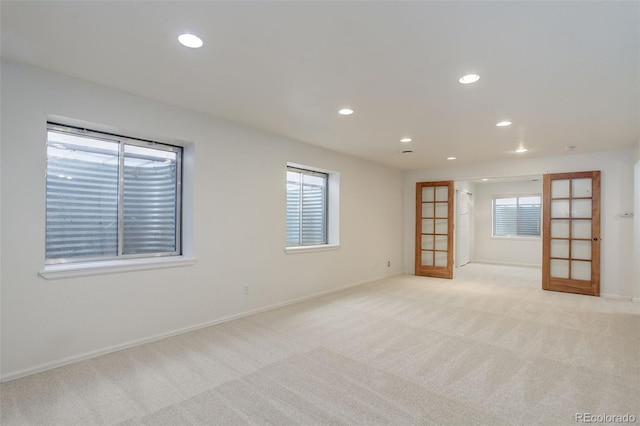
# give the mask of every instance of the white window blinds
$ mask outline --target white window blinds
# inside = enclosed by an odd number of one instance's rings
[[[48,263],[87,260],[111,259],[123,256],[134,257],[180,254],[181,148],[171,146],[49,124],[47,148],[46,211],[46,258]]]
[[[287,172],[286,232],[286,238],[287,246],[293,246],[327,244],[327,186],[328,175],[324,173],[288,167]]]
[[[497,197],[493,198],[493,236],[511,236],[515,237],[520,236],[540,236],[541,200],[541,196],[520,196],[516,197]]]

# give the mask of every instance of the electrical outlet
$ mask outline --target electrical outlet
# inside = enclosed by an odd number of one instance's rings
[[[249,293],[249,286],[247,285],[245,285],[243,289],[244,291],[244,295],[248,295]]]
[[[387,265],[388,268],[391,267],[391,262],[392,261],[388,260]]]

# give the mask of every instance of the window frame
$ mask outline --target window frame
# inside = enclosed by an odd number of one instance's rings
[[[118,167],[117,224],[118,228],[117,237],[117,254],[113,256],[99,256],[73,257],[47,258],[46,245],[45,240],[45,270],[41,272],[54,271],[67,271],[66,266],[77,267],[81,270],[95,270],[104,273],[105,268],[110,269],[114,266],[124,266],[126,270],[148,269],[144,267],[146,261],[153,260],[152,264],[160,265],[163,258],[177,259],[183,257],[183,213],[184,209],[183,200],[183,164],[185,152],[182,146],[139,138],[135,138],[98,130],[94,130],[47,121],[47,148],[49,139],[48,135],[50,131],[84,137],[88,137],[92,139],[118,143]],[[124,170],[125,146],[134,146],[176,153],[176,160],[175,243],[176,251],[124,254]],[[45,233],[47,228],[45,208]],[[81,273],[77,275],[89,275]]]
[[[493,195],[491,199],[491,215],[492,221],[491,234],[491,238],[496,239],[538,240],[542,238],[542,194],[538,193],[532,193],[528,194],[495,195]],[[518,234],[518,227],[520,215],[519,212],[520,198],[537,197],[540,201],[539,205],[538,224],[538,228],[539,232],[538,235],[522,234]],[[516,199],[516,235],[496,235],[496,200],[501,199],[512,199]]]
[[[335,250],[340,249],[340,187],[341,173],[337,171],[316,167],[294,162],[286,162],[283,175],[284,184],[283,217],[285,220],[283,235],[284,252],[289,255],[293,255]],[[326,227],[326,244],[322,244],[298,246],[289,246],[286,241],[286,200],[287,196],[286,192],[287,176],[286,172],[288,167],[327,174],[327,180]]]
[[[299,233],[299,244],[290,244],[288,240],[286,243],[287,248],[318,246],[326,246],[329,242],[329,219],[328,215],[329,209],[329,173],[288,165],[287,166],[287,172],[295,172],[301,174],[301,179],[300,186],[304,186],[304,175],[311,176],[320,177],[324,179],[323,192],[323,198],[324,202],[322,214],[323,230],[322,241],[317,241],[305,242],[303,239],[303,227],[304,223],[302,219],[302,212],[303,208],[302,204],[304,200],[302,194],[300,197],[300,206],[299,210],[300,214]]]

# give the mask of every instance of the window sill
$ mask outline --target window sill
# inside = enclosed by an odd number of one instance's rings
[[[294,246],[285,248],[285,252],[288,254],[299,254],[303,253],[316,252],[336,250],[340,248],[340,244],[326,244],[322,245],[302,246]]]
[[[196,263],[198,259],[179,256],[173,256],[169,257],[117,260],[67,264],[57,264],[47,265],[38,273],[45,279],[50,280],[117,273],[133,271],[150,270],[175,267],[190,266]]]

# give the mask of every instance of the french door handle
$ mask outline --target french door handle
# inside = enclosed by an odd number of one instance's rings
[[[599,241],[599,238],[598,237],[594,237],[593,240],[594,241]]]

